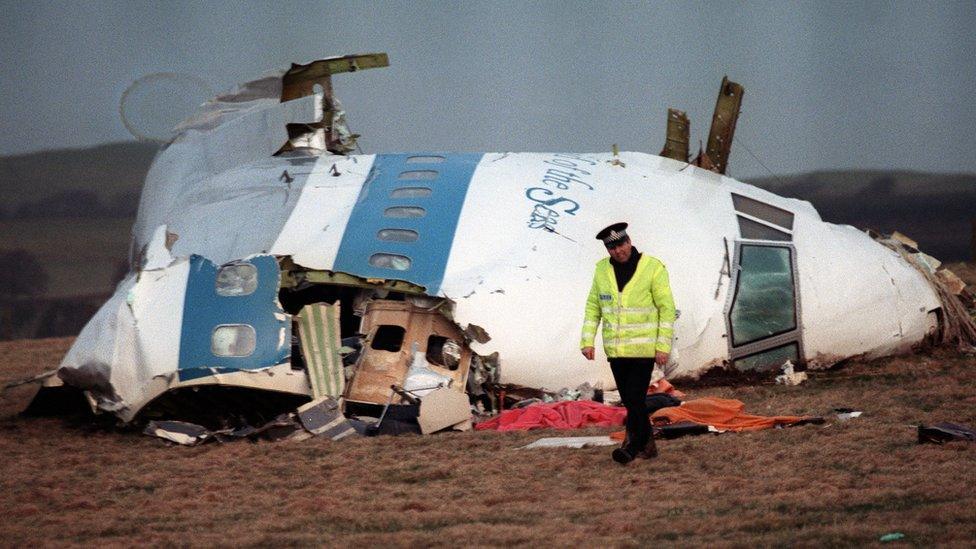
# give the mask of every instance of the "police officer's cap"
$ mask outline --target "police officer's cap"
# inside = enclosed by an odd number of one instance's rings
[[[626,231],[628,224],[624,222],[621,222],[612,224],[598,232],[596,236],[597,240],[602,240],[607,248],[613,247],[624,241],[628,238]]]

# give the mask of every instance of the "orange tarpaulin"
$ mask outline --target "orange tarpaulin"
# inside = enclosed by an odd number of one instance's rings
[[[651,415],[651,420],[654,425],[661,426],[686,421],[702,425],[708,425],[723,431],[746,431],[767,429],[780,425],[791,425],[811,418],[807,416],[761,416],[744,413],[744,403],[737,400],[707,397],[688,401],[679,406],[659,409]],[[611,433],[611,438],[615,440],[624,440],[624,432]]]

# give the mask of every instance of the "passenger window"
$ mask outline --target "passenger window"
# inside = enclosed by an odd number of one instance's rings
[[[403,187],[392,190],[390,197],[393,198],[421,198],[428,197],[432,194],[432,190],[427,187]]]
[[[741,248],[740,267],[730,314],[732,344],[736,347],[775,335],[791,331],[796,328],[795,285],[792,268],[790,248],[777,246],[764,246],[743,244]]]
[[[252,326],[244,324],[234,324],[216,326],[212,334],[211,350],[215,356],[226,357],[246,357],[251,355],[256,347],[256,333]]]
[[[415,163],[426,164],[442,163],[446,160],[444,156],[430,155],[419,155],[417,156],[411,156],[407,158],[406,163],[411,164]]]
[[[406,328],[395,325],[380,325],[377,329],[370,346],[372,349],[392,352],[396,352],[400,350],[405,336]]]
[[[777,369],[781,366],[789,359],[794,365],[798,364],[798,346],[795,342],[786,345],[774,348],[741,358],[734,361],[734,368],[740,371],[757,370],[770,370]]]
[[[384,212],[384,217],[397,218],[418,218],[426,216],[426,211],[424,208],[416,207],[398,206],[400,207],[393,207],[387,208]]]
[[[406,229],[383,229],[377,232],[377,238],[384,241],[405,242],[414,242],[419,238],[419,234],[415,231]]]
[[[216,291],[219,296],[246,296],[256,291],[258,280],[257,268],[249,263],[243,262],[241,263],[234,263],[221,266],[216,277]]]
[[[434,170],[411,170],[402,172],[398,175],[398,179],[403,180],[435,180],[438,176],[438,172]]]
[[[739,224],[741,236],[744,239],[782,241],[791,241],[791,235],[741,216],[737,216]]]
[[[409,270],[411,263],[410,258],[401,255],[385,253],[379,253],[377,254],[373,254],[369,259],[369,263],[371,266],[401,271]]]

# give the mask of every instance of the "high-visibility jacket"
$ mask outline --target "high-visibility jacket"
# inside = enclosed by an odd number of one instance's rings
[[[670,353],[675,315],[675,307],[665,266],[661,261],[642,253],[634,274],[622,291],[618,291],[615,273],[608,256],[597,262],[591,289],[587,298],[580,347],[594,346],[598,324],[603,323],[603,342],[606,355],[611,358],[624,357],[652,357],[659,351]]]

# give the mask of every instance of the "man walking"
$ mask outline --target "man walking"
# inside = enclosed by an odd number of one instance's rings
[[[601,230],[596,237],[605,244],[610,256],[597,261],[591,289],[587,298],[580,346],[583,356],[590,361],[594,359],[594,343],[598,325],[603,322],[603,343],[620,396],[627,410],[625,443],[613,452],[612,458],[619,463],[627,464],[636,457],[652,458],[657,455],[645,402],[646,394],[655,363],[664,367],[671,350],[675,309],[666,268],[660,260],[639,252],[626,233],[627,223],[616,223]]]

